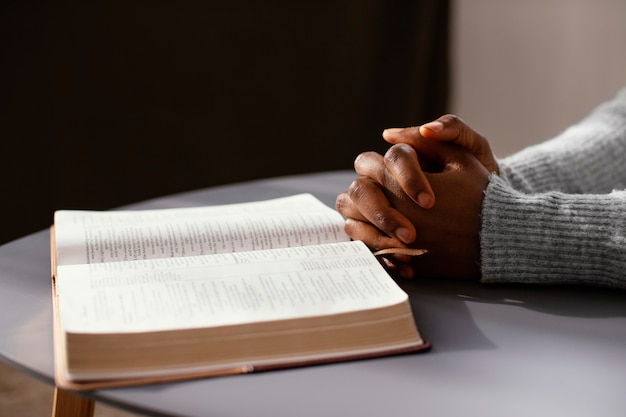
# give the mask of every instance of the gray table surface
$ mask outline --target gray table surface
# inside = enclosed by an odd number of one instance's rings
[[[440,416],[626,416],[626,293],[592,288],[555,287],[489,286],[474,282],[411,280],[400,283],[409,294],[418,326],[434,347],[429,352],[370,360],[158,385],[97,391],[85,394],[92,398],[135,412],[150,415],[202,416],[315,416],[402,416],[407,415]],[[0,247],[0,358],[34,376],[52,384],[53,372],[49,251],[49,232],[41,231]],[[343,171],[262,180],[180,194],[143,202],[127,208],[167,208],[249,201],[310,192],[332,207],[337,194],[346,189],[355,173]]]

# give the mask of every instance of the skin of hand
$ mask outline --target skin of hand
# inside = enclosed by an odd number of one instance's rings
[[[424,125],[414,127],[386,129],[383,133],[383,139],[392,144],[405,143],[414,147],[419,154],[420,145],[423,139],[452,143],[464,148],[474,155],[489,172],[498,173],[498,166],[487,139],[467,125],[462,119],[455,115],[448,114]],[[425,179],[421,167],[417,166],[399,167],[391,166],[390,169],[396,169],[393,173],[403,189],[412,199],[422,207],[429,208],[434,205],[436,196],[434,195],[431,187]]]
[[[490,173],[481,162],[469,151],[453,144],[416,138],[412,144],[400,143],[392,146],[384,156],[373,152],[367,152],[358,156],[355,162],[355,168],[360,177],[354,180],[347,191],[338,196],[336,208],[346,219],[345,230],[353,239],[361,240],[373,249],[382,249],[390,247],[408,247],[429,250],[425,255],[414,257],[403,255],[385,256],[383,261],[387,268],[400,276],[407,278],[416,275],[435,278],[476,279],[480,278],[479,257],[480,214],[484,192],[489,180]],[[423,208],[408,195],[396,177],[401,172],[413,174],[415,169],[421,167],[420,173],[437,196],[437,201],[428,209]]]

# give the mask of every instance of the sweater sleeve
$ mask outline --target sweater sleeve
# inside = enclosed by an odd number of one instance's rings
[[[626,191],[616,191],[606,194],[566,194],[559,192],[551,192],[528,195],[515,190],[501,178],[493,176],[487,188],[482,210],[481,255],[482,282],[489,283],[584,284],[626,289]]]
[[[626,181],[626,90],[622,90],[615,99],[600,106],[586,118],[553,139],[525,150],[499,161],[500,176],[493,175],[486,190],[481,215],[481,262],[482,282],[489,283],[503,282],[595,285],[626,289]]]
[[[567,193],[607,193],[615,189],[626,189],[626,88],[612,100],[601,105],[579,123],[569,128],[551,140],[527,148],[511,156],[498,161],[501,178],[508,182],[514,189],[527,193],[534,193],[550,191],[559,191]]]

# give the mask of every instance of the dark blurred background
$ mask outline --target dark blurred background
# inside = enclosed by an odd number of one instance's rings
[[[0,244],[49,226],[55,209],[78,208],[105,209],[180,191],[264,177],[351,168],[355,155],[366,150],[384,151],[387,146],[379,135],[385,127],[414,125],[439,116],[447,110],[450,4],[443,0],[365,1],[242,1],[90,1],[40,2],[9,0],[0,5],[1,78],[0,103],[0,179],[2,186]]]

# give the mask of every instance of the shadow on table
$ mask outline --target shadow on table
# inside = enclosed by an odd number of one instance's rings
[[[418,326],[425,335],[433,341],[437,340],[436,347],[437,351],[464,349],[487,349],[496,347],[477,326],[468,307],[468,302],[506,305],[516,308],[521,308],[543,313],[550,316],[589,318],[626,317],[626,292],[592,287],[568,286],[505,285],[487,285],[475,282],[435,280],[420,279],[412,281],[399,281],[400,285],[409,295]],[[441,323],[447,323],[446,327],[442,328]]]

